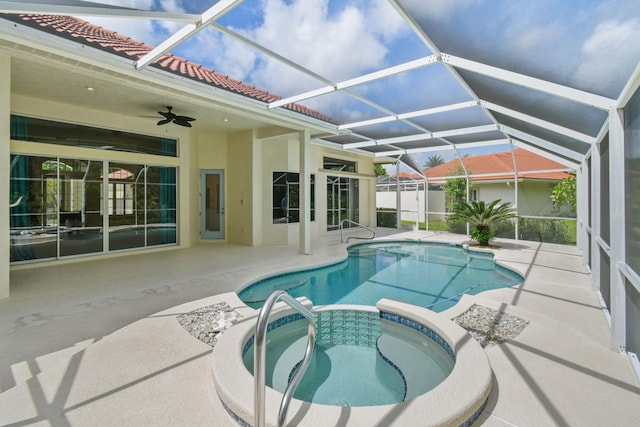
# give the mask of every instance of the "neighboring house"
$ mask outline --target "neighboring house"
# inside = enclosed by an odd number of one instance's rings
[[[465,157],[461,159],[470,177],[473,189],[470,198],[489,202],[498,199],[516,206],[516,186],[517,188],[517,209],[519,215],[534,216],[572,216],[569,207],[555,208],[550,198],[552,187],[563,179],[569,176],[571,171],[561,164],[523,149],[516,149],[512,152],[506,152]],[[449,177],[466,175],[457,159],[422,171],[429,185],[428,211],[435,214],[430,215],[430,219],[441,219],[446,210],[443,186]],[[422,190],[416,191],[416,185],[423,189],[425,180],[418,174],[401,173],[402,211],[416,211],[416,193],[420,211],[424,215],[424,195]],[[389,185],[377,185],[377,208],[396,208],[395,175],[388,178]],[[415,217],[408,213],[403,215],[403,219],[414,220]]]

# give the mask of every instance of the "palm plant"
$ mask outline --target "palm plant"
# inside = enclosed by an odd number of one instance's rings
[[[434,167],[445,163],[445,162],[444,158],[440,155],[439,154],[435,154],[430,156],[426,159],[426,160],[423,166],[426,169]]]
[[[491,229],[491,225],[498,222],[517,217],[509,202],[501,203],[501,198],[486,205],[484,201],[471,201],[470,203],[464,202],[459,205],[450,218],[454,220],[460,220],[468,222],[473,226],[471,237],[478,242],[480,246],[489,246],[489,241],[493,238],[494,233]]]

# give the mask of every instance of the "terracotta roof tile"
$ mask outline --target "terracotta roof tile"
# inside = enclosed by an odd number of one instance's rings
[[[136,61],[153,49],[152,47],[104,28],[74,17],[53,15],[24,15],[0,14],[3,18],[77,42],[107,52]],[[267,103],[282,99],[281,97],[234,79],[198,64],[190,62],[185,59],[167,53],[162,56],[151,66],[173,73],[260,101]],[[328,116],[299,104],[288,104],[283,108],[336,125],[341,123]]]
[[[473,177],[471,181],[485,181],[513,179],[514,175],[513,159],[511,152],[498,153],[464,157],[462,161],[470,174],[489,174],[484,176]],[[563,169],[567,169],[564,165],[531,152],[524,149],[518,148],[513,151],[518,169],[518,177],[531,180],[561,180],[569,176],[568,172],[526,173],[531,171]],[[447,176],[457,175],[460,162],[456,159],[422,171],[430,180],[439,181],[444,181]],[[418,174],[404,174],[416,179],[420,178]]]

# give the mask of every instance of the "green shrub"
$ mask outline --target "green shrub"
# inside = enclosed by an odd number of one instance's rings
[[[572,244],[571,234],[568,229],[568,223],[564,221],[548,219],[519,218],[519,239],[526,240],[544,242],[549,243]]]
[[[396,210],[377,210],[377,227],[397,228],[397,215]]]
[[[465,234],[467,233],[466,222],[464,221],[455,220],[451,219],[447,219],[446,224],[447,222],[447,231],[454,234]]]
[[[495,237],[503,238],[514,239],[515,235],[515,221],[500,221],[492,225],[493,232],[494,230]]]

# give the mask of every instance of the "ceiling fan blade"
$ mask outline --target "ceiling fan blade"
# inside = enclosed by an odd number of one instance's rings
[[[175,114],[170,111],[166,111],[168,112],[157,112],[164,117],[168,120],[172,120],[175,116]]]
[[[158,120],[157,125],[163,125],[171,122],[173,120],[169,119],[164,119],[159,121]]]
[[[192,125],[187,121],[178,120],[177,118],[172,122],[174,123],[181,126],[188,127],[192,127]]]
[[[179,120],[185,122],[190,121],[194,121],[197,119],[186,116],[175,116],[174,120]]]

